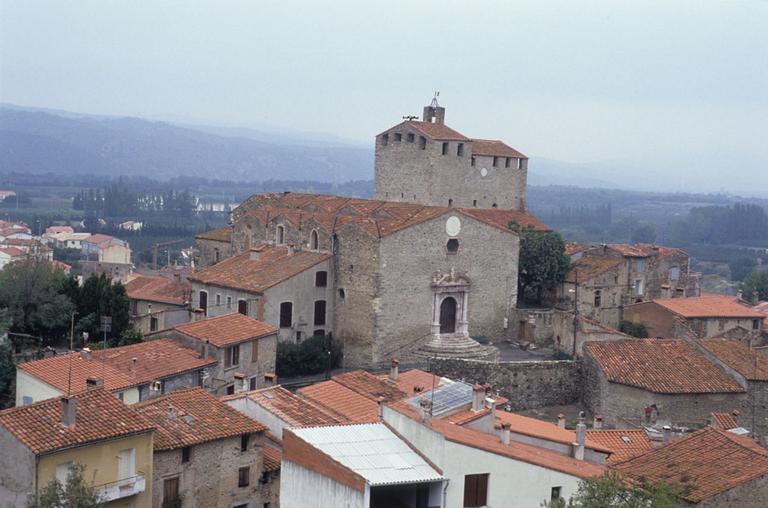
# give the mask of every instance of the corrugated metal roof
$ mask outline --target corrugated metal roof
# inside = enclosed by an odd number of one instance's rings
[[[425,399],[432,401],[432,416],[439,416],[450,411],[468,404],[472,404],[473,394],[473,388],[469,384],[457,381],[437,388],[411,398],[407,400],[408,404],[417,410],[421,401]]]
[[[443,477],[404,442],[388,429],[383,423],[301,428],[290,429],[295,435],[330,457],[364,478],[372,486],[440,481]]]

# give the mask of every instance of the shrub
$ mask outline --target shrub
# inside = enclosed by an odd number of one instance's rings
[[[310,338],[297,344],[289,342],[279,342],[277,348],[276,370],[279,377],[290,377],[315,374],[322,372],[329,368],[334,368],[340,366],[342,355],[341,347],[333,339],[331,335],[319,335]]]

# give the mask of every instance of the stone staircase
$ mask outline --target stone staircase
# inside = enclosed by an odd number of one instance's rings
[[[465,336],[442,336],[439,338],[432,338],[425,344],[419,347],[414,353],[417,356],[426,358],[471,359],[493,361],[497,359],[499,354],[498,350],[492,346],[485,346],[474,340]]]

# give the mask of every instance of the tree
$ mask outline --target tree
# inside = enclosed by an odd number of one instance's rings
[[[100,501],[100,497],[91,484],[84,479],[85,466],[75,462],[70,469],[64,486],[55,478],[41,490],[39,498],[31,500],[28,504],[28,508],[99,508],[105,505]]]
[[[641,323],[636,323],[626,320],[622,320],[619,325],[619,330],[620,332],[640,338],[648,338],[648,333],[647,329],[645,325]]]
[[[656,229],[654,225],[649,223],[642,223],[632,230],[630,241],[633,243],[653,243],[656,241],[657,235]]]
[[[522,229],[514,221],[509,224],[510,229],[518,232],[520,239],[519,270],[518,282],[519,286],[519,294],[522,298],[527,290],[532,290],[536,292],[536,302],[540,304],[544,289],[551,289],[563,282],[570,268],[570,260],[565,254],[565,242],[559,234],[552,232],[538,232],[531,229]]]
[[[543,502],[541,506],[547,508],[678,508],[682,495],[680,490],[663,482],[656,483],[643,480],[638,481],[626,479],[617,472],[611,471],[602,476],[584,479],[579,482],[578,490],[567,503],[563,498]]]
[[[2,341],[2,336],[6,334],[10,326],[10,322],[7,309],[0,309],[0,408],[8,407],[13,404],[14,396],[14,389],[16,373],[12,347],[9,340]]]
[[[768,271],[762,270],[753,270],[744,280],[744,281],[740,286],[743,292],[744,298],[751,299],[753,292],[757,292],[759,300],[768,300]]]
[[[731,274],[731,280],[736,281],[743,280],[753,271],[757,264],[757,262],[754,258],[746,257],[739,257],[728,262]]]
[[[98,340],[102,337],[101,322],[102,315],[112,317],[110,337],[116,338],[121,337],[124,332],[130,328],[130,303],[124,286],[120,282],[112,284],[112,280],[102,273],[101,275],[92,274],[80,288],[76,299],[78,316],[80,316],[77,327],[79,333],[87,332],[93,340]],[[117,345],[118,340],[112,340],[110,345]]]
[[[63,292],[68,277],[59,270],[54,270],[49,262],[43,260],[27,259],[7,266],[0,272],[0,307],[7,308],[12,324],[11,331],[51,337],[59,337],[65,335],[69,327],[73,303]]]

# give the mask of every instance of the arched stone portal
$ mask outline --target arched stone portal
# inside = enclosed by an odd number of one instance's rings
[[[449,297],[444,298],[440,306],[440,334],[451,334],[456,332],[456,319],[457,303],[455,298],[449,296]]]

